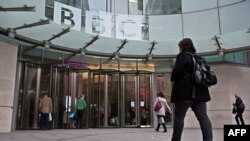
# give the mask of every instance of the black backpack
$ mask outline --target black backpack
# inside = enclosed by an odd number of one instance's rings
[[[243,102],[239,104],[238,109],[239,111],[243,112],[245,109],[245,104]]]
[[[191,55],[193,60],[193,64],[194,70],[192,74],[192,79],[194,84],[199,85],[205,87],[209,87],[213,85],[217,84],[217,78],[214,72],[210,70],[210,67],[204,59],[197,55],[191,53],[185,52],[187,54]]]

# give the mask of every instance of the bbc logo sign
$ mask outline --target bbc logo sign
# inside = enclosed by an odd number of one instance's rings
[[[249,141],[250,137],[250,125],[224,125],[224,141],[230,141],[234,140],[243,141]]]

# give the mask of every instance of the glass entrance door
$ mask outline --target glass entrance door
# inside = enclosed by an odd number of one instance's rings
[[[88,128],[88,106],[83,110],[83,115],[77,122],[76,109],[76,103],[77,99],[84,95],[86,100],[87,104],[88,105],[89,94],[88,90],[89,80],[89,74],[88,70],[79,70],[67,67],[56,67],[54,68],[53,69],[53,86],[52,84],[53,91],[53,95],[52,99],[54,100],[54,111],[55,115],[54,124],[54,128]],[[80,124],[79,126],[80,122],[81,120],[81,126]]]
[[[21,72],[20,86],[19,93],[18,101],[17,114],[16,128],[19,129],[37,129],[38,127],[39,120],[38,113],[38,108],[39,94],[40,84],[39,86],[41,68],[38,66],[34,64],[28,63],[22,63]]]
[[[106,71],[98,72],[100,71],[96,72],[93,72],[92,81],[92,92],[90,96],[91,101],[90,106],[90,111],[91,117],[90,115],[91,123],[91,127],[118,127],[120,126],[119,101],[119,73],[114,71]]]
[[[127,127],[135,127],[139,126],[138,119],[138,103],[137,98],[138,100],[137,93],[137,79],[136,75],[132,74],[125,74],[127,75],[122,75],[122,94],[124,109],[123,107],[124,111],[125,112],[121,112],[125,115],[123,115],[123,125]]]
[[[122,117],[124,117],[122,123],[124,127],[151,127],[152,125],[152,117],[151,106],[152,100],[151,102],[152,97],[151,90],[152,90],[151,85],[151,74],[149,73],[137,73],[129,72],[131,73],[126,73],[122,74],[122,87],[121,93],[122,91],[123,111],[124,111]]]
[[[152,120],[151,103],[152,96],[151,93],[152,88],[151,87],[151,76],[150,74],[146,74],[142,73],[143,74],[139,74],[139,104],[140,110],[139,108],[140,116],[140,126],[143,127],[151,127]]]

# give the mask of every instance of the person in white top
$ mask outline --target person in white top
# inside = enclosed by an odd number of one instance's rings
[[[155,106],[158,101],[159,100],[161,104],[161,108],[159,110],[155,111],[155,113],[157,116],[158,124],[156,129],[155,129],[158,133],[160,126],[161,125],[162,125],[164,129],[163,133],[164,132],[167,132],[167,128],[166,127],[164,117],[165,117],[166,109],[171,115],[172,113],[172,111],[169,106],[166,99],[165,98],[163,93],[161,92],[160,91],[157,95],[157,97],[154,104]]]

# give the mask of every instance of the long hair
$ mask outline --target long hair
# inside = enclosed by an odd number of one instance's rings
[[[158,97],[164,98],[164,94],[162,92],[158,92],[157,94],[157,98]]]
[[[196,53],[196,50],[191,39],[189,38],[185,38],[181,40],[178,45],[179,45],[179,47],[183,50],[181,51],[189,50],[194,53]]]

